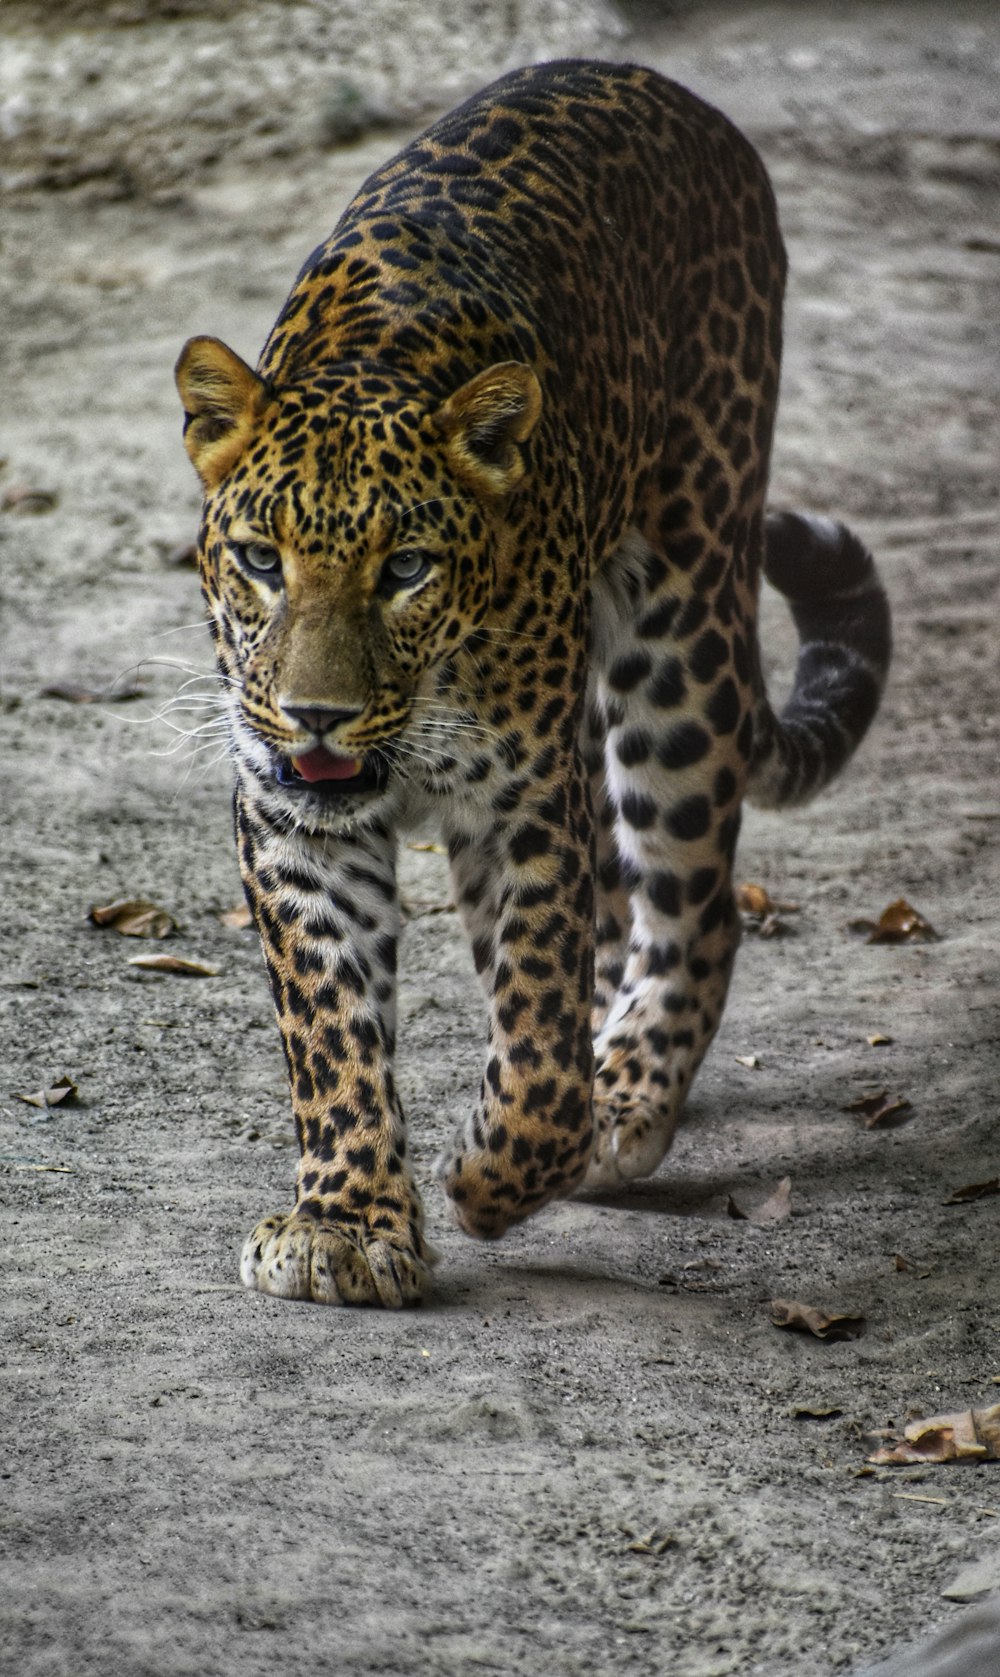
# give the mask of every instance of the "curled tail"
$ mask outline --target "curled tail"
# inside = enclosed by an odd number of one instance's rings
[[[878,709],[891,654],[891,623],[888,601],[870,554],[846,526],[829,519],[778,511],[767,515],[764,575],[788,599],[801,642],[792,691],[779,716],[772,708],[760,679],[748,797],[756,805],[767,808],[803,803],[825,786],[844,765],[865,734]]]

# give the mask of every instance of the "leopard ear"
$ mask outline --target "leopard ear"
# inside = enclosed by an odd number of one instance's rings
[[[499,498],[513,490],[524,475],[525,463],[519,446],[533,431],[541,412],[542,396],[538,378],[528,365],[517,362],[503,362],[486,369],[453,393],[434,416],[438,427],[445,438],[448,453],[458,474],[482,493]]]
[[[175,366],[175,378],[185,412],[184,445],[207,491],[213,489],[230,470],[249,440],[253,426],[269,398],[268,386],[239,356],[216,338],[201,336],[188,339]]]

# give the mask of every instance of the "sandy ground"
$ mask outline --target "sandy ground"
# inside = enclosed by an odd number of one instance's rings
[[[1000,1196],[946,1205],[954,1190],[998,1177],[998,1027],[997,300],[1000,26],[990,5],[948,6],[748,6],[639,17],[631,38],[609,36],[594,7],[585,45],[652,61],[723,105],[753,133],[773,171],[792,261],[786,370],[772,497],[849,518],[877,550],[894,603],[898,652],[882,718],[845,780],[806,812],[748,819],[739,872],[800,905],[781,937],[746,936],[729,1010],[671,1157],[655,1179],[616,1198],[563,1203],[494,1247],[475,1246],[451,1228],[430,1164],[478,1085],[482,1020],[440,856],[408,851],[400,1074],[441,1268],[427,1306],[399,1316],[292,1306],[242,1292],[235,1273],[243,1235],[290,1192],[294,1155],[278,1041],[253,936],[217,919],[238,897],[224,763],[154,755],[174,738],[150,717],[208,657],[194,575],[174,554],[192,538],[198,494],[181,446],[170,368],[189,332],[218,332],[252,360],[299,264],[397,135],[367,131],[347,150],[320,143],[317,69],[290,25],[281,39],[279,126],[251,147],[244,112],[265,83],[207,53],[240,8],[121,6],[117,30],[79,6],[40,34],[36,8],[9,8],[23,78],[0,106],[5,154],[2,537],[5,862],[2,905],[3,1465],[0,1487],[0,1665],[21,1677],[258,1674],[279,1666],[399,1677],[593,1673],[828,1677],[909,1640],[1000,1579],[1000,1464],[871,1469],[868,1430],[1000,1400]],[[483,47],[485,7],[465,6],[469,50],[441,71],[433,28],[396,40],[394,62],[429,104],[492,72],[530,8],[502,8],[510,37]],[[141,894],[167,906],[182,926],[170,944],[132,942],[86,923],[89,905]],[[862,1337],[827,1344],[770,1325],[776,1296],[865,1316]],[[939,941],[870,946],[847,926],[904,894],[939,931]],[[766,660],[777,688],[790,677],[794,640],[779,601],[765,602]],[[900,1128],[867,1130],[844,1106],[881,1088],[913,1105]],[[356,87],[384,117],[407,90],[358,49]],[[219,968],[200,980],[143,973],[129,957],[168,949]],[[750,1210],[790,1175],[792,1217],[769,1225],[727,1216],[728,1196]],[[79,705],[42,692],[60,681],[100,690],[139,679],[145,698]],[[66,1074],[80,1098],[45,1111],[17,1100]],[[563,51],[568,7],[545,24]],[[320,4],[335,25],[364,8]]]

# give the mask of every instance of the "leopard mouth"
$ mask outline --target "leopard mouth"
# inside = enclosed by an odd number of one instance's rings
[[[389,764],[383,754],[372,752],[359,759],[340,756],[330,752],[322,745],[298,756],[276,758],[275,778],[283,790],[302,795],[312,795],[327,801],[335,801],[348,796],[379,792],[385,787]]]

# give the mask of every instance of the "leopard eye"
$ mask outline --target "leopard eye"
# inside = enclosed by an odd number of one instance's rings
[[[250,574],[269,581],[278,581],[281,573],[281,557],[277,548],[267,543],[250,541],[246,543],[233,543],[233,551],[242,567]]]
[[[383,569],[383,586],[391,590],[397,587],[409,585],[421,579],[430,567],[430,560],[428,555],[416,549],[402,549],[390,556]]]

